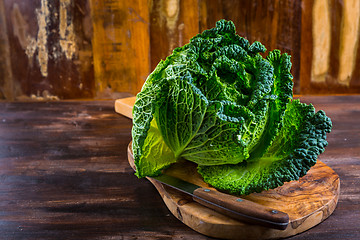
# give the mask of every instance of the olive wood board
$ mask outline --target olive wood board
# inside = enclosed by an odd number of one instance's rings
[[[316,165],[312,167],[306,175],[298,180],[285,183],[283,186],[270,190],[259,193],[253,193],[249,195],[240,197],[287,213],[290,219],[288,227],[284,230],[278,230],[261,226],[248,224],[232,219],[199,204],[186,194],[171,188],[151,178],[147,178],[156,188],[161,196],[165,204],[175,217],[194,230],[207,236],[225,239],[273,239],[289,237],[307,230],[320,223],[330,216],[335,209],[338,201],[340,186],[339,176],[332,169],[319,160]],[[201,176],[197,172],[195,164],[187,161],[183,161],[173,164],[170,168],[166,170],[166,174],[177,177],[181,179],[203,187],[214,189],[203,181]],[[129,144],[128,151],[128,162],[135,171],[134,161],[131,148],[131,144]]]
[[[164,202],[173,215],[185,224],[196,231],[207,236],[224,239],[275,239],[289,237],[305,231],[315,226],[323,221],[331,215],[335,209],[338,201],[340,190],[340,180],[338,175],[328,166],[319,160],[309,171],[308,173],[297,181],[288,182],[280,187],[259,193],[254,193],[240,197],[287,213],[289,216],[289,226],[284,230],[278,230],[257,225],[253,225],[238,221],[223,215],[196,202],[192,198],[186,194],[171,188],[151,178],[146,178],[156,187]],[[196,164],[186,161],[181,161],[174,164],[169,168],[165,170],[166,174],[174,176],[197,185],[215,190],[203,181],[202,177],[197,173]],[[132,108],[133,98],[125,102],[131,102],[131,104],[122,103],[120,98],[115,104],[121,102],[120,107],[115,107],[116,112],[123,114],[125,108]],[[131,167],[135,170],[134,160],[130,143],[128,149],[128,160]],[[126,116],[132,118],[131,114]],[[132,112],[127,109],[127,113]]]

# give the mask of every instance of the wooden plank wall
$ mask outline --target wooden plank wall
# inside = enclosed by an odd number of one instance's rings
[[[41,0],[24,1],[20,0],[0,0],[0,13],[5,22],[1,24],[1,38],[6,40],[1,42],[0,47],[1,58],[6,60],[1,63],[9,73],[0,72],[3,82],[0,86],[0,97],[11,100],[32,98],[39,99],[55,99],[86,98],[94,96],[94,74],[92,61],[91,26],[90,8],[87,0],[78,0],[74,1],[66,0],[55,1]]]
[[[277,49],[291,54],[293,64],[294,94],[339,94],[360,93],[360,1],[354,0],[210,0],[132,0],[126,1],[104,0],[31,0],[27,1],[15,0],[0,0],[0,99],[7,100],[50,99],[101,98],[114,98],[136,94],[140,89],[147,76],[155,67],[159,61],[171,53],[174,48],[187,43],[192,36],[215,25],[216,21],[223,18],[234,21],[239,34],[247,38],[250,42],[261,41],[268,50]]]
[[[299,79],[301,87],[300,94],[360,93],[360,49],[359,45],[360,39],[360,1],[356,0],[302,0],[302,4],[301,51],[301,74]]]

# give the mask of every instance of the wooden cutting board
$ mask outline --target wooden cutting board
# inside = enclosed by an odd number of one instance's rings
[[[284,230],[278,230],[256,225],[251,225],[232,219],[203,206],[197,203],[190,197],[185,194],[168,187],[150,178],[147,179],[155,186],[168,208],[175,217],[194,230],[207,236],[226,239],[271,239],[288,237],[305,231],[315,226],[323,221],[332,214],[336,207],[338,200],[340,189],[340,181],[339,177],[332,169],[322,162],[318,161],[305,176],[296,181],[289,182],[278,188],[241,197],[272,208],[285,212],[289,215],[290,221],[288,227]],[[196,164],[185,161],[175,164],[166,170],[166,174],[171,175],[198,185],[204,187],[212,188],[206,184],[196,170]],[[123,114],[125,111],[131,119],[131,111],[129,112],[133,105],[135,99],[117,100],[115,104],[116,112]],[[129,143],[128,154],[129,164],[135,169],[131,146]]]

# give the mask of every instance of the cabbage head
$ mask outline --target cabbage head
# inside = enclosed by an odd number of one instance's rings
[[[237,35],[234,24],[230,21],[219,20],[214,28],[206,30],[192,38],[189,43],[174,50],[172,54],[158,64],[154,71],[150,74],[137,97],[133,110],[132,146],[136,169],[136,175],[140,177],[160,175],[163,169],[182,159],[196,163],[204,181],[221,190],[236,194],[247,194],[281,186],[285,182],[297,179],[305,174],[316,163],[318,155],[323,152],[327,144],[326,133],[330,132],[332,125],[331,121],[323,111],[315,112],[314,107],[293,99],[293,87],[290,56],[277,50],[269,51],[266,58],[262,57],[267,49],[259,42],[249,43],[246,39]]]

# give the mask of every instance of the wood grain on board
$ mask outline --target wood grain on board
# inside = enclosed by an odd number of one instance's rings
[[[323,221],[331,215],[335,209],[338,201],[340,190],[340,181],[339,177],[330,167],[319,161],[305,176],[296,181],[287,182],[283,186],[259,193],[254,193],[241,197],[270,208],[276,209],[289,214],[289,224],[285,230],[279,230],[254,224],[250,224],[233,219],[223,215],[198,203],[186,194],[179,192],[168,187],[151,178],[147,179],[156,187],[164,202],[175,217],[194,230],[207,236],[224,239],[266,239],[283,238],[295,235],[305,231],[315,226]],[[212,188],[203,181],[201,176],[197,172],[196,165],[189,162],[182,162],[178,164],[176,163],[164,172],[167,174],[198,185],[205,188]],[[128,153],[129,164],[135,169],[134,160],[132,153],[131,144],[129,144]]]

